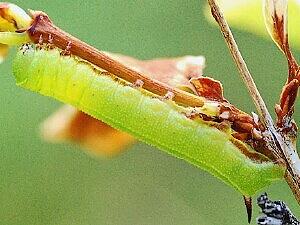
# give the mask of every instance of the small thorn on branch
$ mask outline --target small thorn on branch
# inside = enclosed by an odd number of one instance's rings
[[[142,88],[144,84],[145,83],[141,80],[140,79],[136,80],[133,84],[129,85],[134,88]]]
[[[163,100],[173,100],[174,97],[174,93],[170,91],[169,91],[164,95]]]

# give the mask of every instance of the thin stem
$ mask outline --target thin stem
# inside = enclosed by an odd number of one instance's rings
[[[264,134],[267,145],[271,154],[274,155],[275,159],[279,162],[283,161],[287,168],[285,178],[290,187],[294,194],[294,195],[300,205],[300,160],[292,140],[290,140],[288,136],[286,136],[279,131],[274,124],[273,120],[255,84],[253,79],[241,54],[235,41],[232,33],[218,5],[215,0],[208,0],[209,6],[210,4],[212,14],[219,26],[227,44],[231,54],[237,66],[241,76],[248,90],[259,113],[261,121],[265,125],[266,131]]]
[[[231,54],[237,66],[241,76],[251,96],[263,123],[267,127],[272,127],[274,123],[270,114],[263,99],[260,94],[253,79],[243,58],[240,52],[236,42],[230,29],[224,17],[224,16],[215,0],[208,0],[209,6],[210,4],[212,14],[216,21],[219,25],[223,35],[225,39]]]

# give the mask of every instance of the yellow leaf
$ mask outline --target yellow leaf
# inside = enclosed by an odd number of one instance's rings
[[[28,42],[30,40],[26,32],[21,33],[22,29],[27,28],[31,25],[32,19],[25,11],[16,5],[10,3],[0,2],[0,64],[3,62],[8,53],[9,48],[8,44],[9,46],[12,42],[15,45]]]
[[[230,26],[245,31],[250,32],[263,37],[270,39],[264,22],[263,9],[263,0],[241,0],[237,1],[227,0],[219,0],[220,6],[224,12],[225,16],[228,21]],[[289,19],[288,24],[290,45],[297,47],[296,48],[300,49],[300,19],[299,15],[300,9],[300,0],[288,0],[288,13]],[[210,21],[214,21],[210,13],[209,7],[207,5],[205,14]]]
[[[31,25],[32,19],[25,11],[16,5],[9,3],[0,3],[0,31],[10,31],[12,32],[20,29],[27,28]]]

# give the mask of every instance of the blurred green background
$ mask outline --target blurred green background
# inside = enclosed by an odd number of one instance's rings
[[[11,66],[12,52],[8,61],[1,65],[0,88],[0,103],[1,107],[0,120],[0,224],[7,225],[89,225],[93,225],[148,225],[152,224],[175,225],[236,225],[247,224],[242,198],[239,193],[205,172],[142,143],[137,144],[116,159],[108,160],[92,157],[74,146],[68,145],[53,145],[45,143],[40,139],[38,131],[39,124],[52,112],[56,110],[60,104],[54,100],[17,88],[11,75]],[[173,57],[185,55],[205,55],[207,62],[206,74],[222,81],[224,85],[226,98],[249,113],[254,107],[231,59],[218,29],[207,22],[203,15],[204,0],[166,0],[88,1],[73,0],[31,1],[13,1],[23,8],[42,10],[48,13],[55,23],[72,34],[100,49],[125,54],[144,59],[159,57]],[[286,75],[285,60],[271,41],[266,41],[248,33],[244,33],[234,30],[237,40],[262,94],[273,112],[273,106],[277,100]],[[268,192],[272,198],[285,200],[294,211],[300,211],[287,185],[283,182],[279,182],[264,190]],[[254,218],[258,215],[259,209],[254,206]]]

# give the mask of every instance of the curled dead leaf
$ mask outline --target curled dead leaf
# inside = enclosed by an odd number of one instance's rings
[[[297,128],[291,117],[294,111],[295,102],[300,84],[299,85],[300,75],[299,71],[299,66],[291,51],[289,46],[288,35],[287,21],[288,11],[288,0],[264,0],[264,10],[265,20],[266,26],[270,34],[274,41],[278,46],[284,53],[287,59],[289,68],[289,75],[286,83],[282,90],[280,98],[280,104],[276,105],[277,121],[277,125],[287,132],[287,133],[291,133],[291,137],[295,135]]]
[[[194,87],[198,95],[202,96],[210,100],[215,100],[221,102],[227,101],[224,99],[223,92],[223,88],[221,82],[209,77],[199,77],[197,78],[192,78],[190,81],[191,83]]]
[[[285,48],[288,46],[288,42],[287,21],[287,13],[288,1],[286,0],[264,0],[264,12],[266,28],[274,41],[283,52],[287,52]]]

